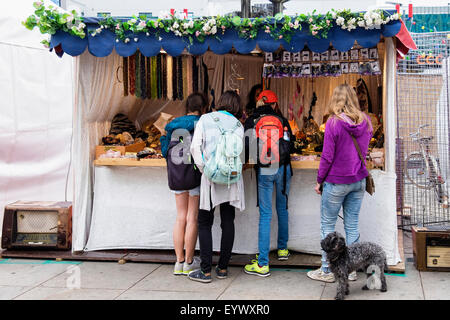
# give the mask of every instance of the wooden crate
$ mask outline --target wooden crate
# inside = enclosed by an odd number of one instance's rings
[[[100,145],[96,146],[96,159],[98,159],[101,154],[105,154],[108,150],[119,151],[121,152],[121,155],[123,155],[127,152],[137,152],[141,151],[145,148],[146,144],[145,142],[141,142],[139,143],[135,143],[130,145],[124,146],[122,146]]]
[[[426,228],[412,227],[412,234],[414,262],[416,267],[419,271],[450,271],[450,230],[444,231],[431,231]]]

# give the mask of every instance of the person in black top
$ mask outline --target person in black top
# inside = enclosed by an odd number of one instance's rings
[[[278,260],[287,260],[289,255],[287,244],[289,236],[288,227],[288,196],[292,171],[290,160],[290,155],[294,150],[293,135],[288,120],[278,112],[278,99],[275,93],[269,90],[264,90],[259,95],[256,108],[253,113],[245,122],[245,136],[246,162],[254,163],[257,177],[257,198],[260,214],[258,240],[259,253],[257,261],[253,260],[251,264],[245,266],[244,270],[246,273],[265,277],[270,275],[269,269],[270,231],[272,212],[272,197],[275,184],[276,198],[276,205],[278,220]]]

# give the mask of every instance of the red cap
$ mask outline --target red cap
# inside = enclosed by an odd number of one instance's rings
[[[259,95],[257,99],[257,100],[261,100],[264,96],[265,98],[264,102],[269,103],[274,103],[278,102],[278,100],[277,96],[273,91],[269,90],[263,90]]]

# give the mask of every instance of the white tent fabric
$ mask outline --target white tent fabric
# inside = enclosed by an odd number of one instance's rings
[[[32,1],[15,1],[13,2],[2,2],[0,13],[0,108],[1,112],[0,123],[0,200],[0,221],[3,221],[4,205],[19,200],[53,201],[72,200],[70,181],[66,180],[69,175],[70,152],[72,129],[72,58],[68,56],[61,58],[49,53],[39,42],[44,38],[36,29],[32,33],[20,24],[33,10]]]

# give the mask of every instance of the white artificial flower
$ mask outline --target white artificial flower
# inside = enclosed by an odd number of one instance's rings
[[[214,18],[209,21],[211,25],[215,25],[216,24],[216,20]]]
[[[96,31],[96,33],[101,33],[102,32],[102,28],[97,28]]]
[[[194,22],[195,21],[191,20],[189,22],[189,28],[193,28],[194,26]]]
[[[389,22],[390,22],[391,17],[390,19],[389,15],[384,22],[385,24]]]
[[[353,19],[349,20],[348,24],[353,25],[356,23],[356,19],[355,18],[351,18]]]
[[[129,20],[128,23],[130,24],[134,24],[138,21],[137,20],[133,18],[134,19]]]
[[[334,18],[335,20],[337,15],[335,11],[332,11],[331,13],[333,20]]]
[[[207,24],[205,24],[202,29],[203,31],[208,32],[210,29],[209,25]]]
[[[216,26],[213,26],[211,29],[211,33],[214,34],[216,34],[217,30]]]
[[[131,40],[128,38],[127,38],[123,41],[126,43],[127,43]]]
[[[183,27],[184,29],[188,29],[189,27],[189,23],[185,22],[184,24],[183,22]]]
[[[361,27],[365,27],[365,21],[363,20],[359,20],[358,22],[358,26]]]
[[[399,15],[400,14],[396,13],[392,15],[391,18],[393,20],[398,20],[399,19]]]
[[[336,24],[339,25],[343,25],[345,21],[346,20],[342,17],[338,17],[336,20]]]
[[[138,38],[136,36],[134,39],[135,42],[138,42]]]
[[[179,25],[176,21],[172,26],[173,29],[178,29],[179,27]]]

